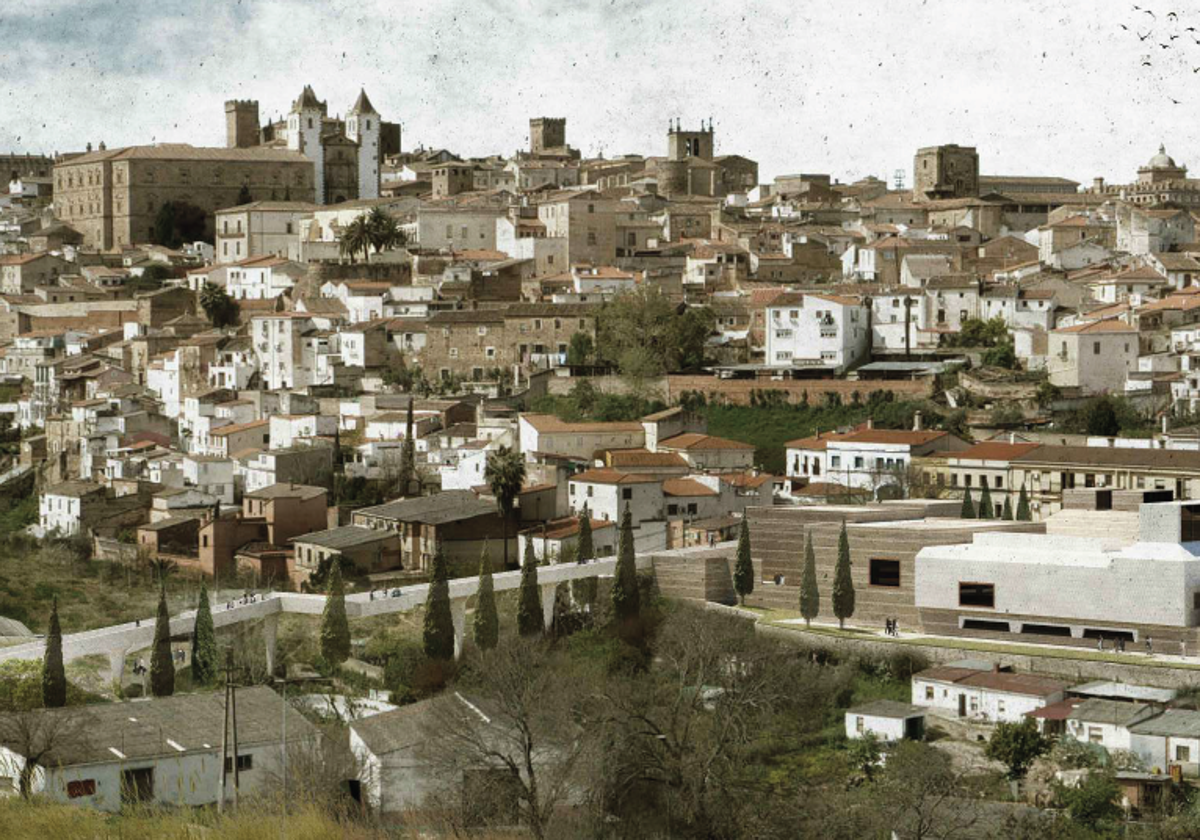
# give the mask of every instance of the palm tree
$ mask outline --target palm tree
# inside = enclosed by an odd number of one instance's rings
[[[395,218],[381,207],[376,207],[367,215],[365,223],[369,242],[377,253],[404,245],[408,239],[399,226]]]
[[[526,474],[525,463],[520,452],[506,446],[502,446],[489,455],[484,477],[490,487],[503,521],[504,567],[508,568],[508,548],[507,533],[508,523],[514,508],[516,498],[523,486]]]
[[[339,236],[339,249],[342,254],[349,256],[351,262],[355,262],[355,255],[360,252],[367,258],[371,244],[370,231],[365,217],[360,215],[343,228]]]

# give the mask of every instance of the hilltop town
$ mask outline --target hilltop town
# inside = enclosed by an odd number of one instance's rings
[[[1084,184],[1043,170],[993,175],[975,147],[951,143],[914,149],[911,170],[844,183],[835,172],[761,176],[752,148],[724,149],[712,118],[669,119],[656,147],[611,157],[585,157],[561,117],[532,117],[524,148],[478,157],[417,145],[361,91],[352,103],[329,103],[305,84],[285,114],[265,119],[256,100],[226,101],[224,147],[161,143],[0,156],[0,532],[0,798],[0,826],[38,806],[141,819],[154,807],[199,819],[344,820],[347,833],[507,831],[538,837],[1019,837],[1195,837],[1200,742],[1200,182],[1155,139],[1128,178]]]

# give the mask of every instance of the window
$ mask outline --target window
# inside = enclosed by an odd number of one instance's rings
[[[622,500],[632,500],[632,488],[627,487],[622,489]]]
[[[960,582],[959,587],[959,606],[970,607],[995,608],[994,586],[992,583],[976,583]]]
[[[869,563],[869,577],[870,585],[884,587],[899,587],[901,574],[900,560],[890,559],[870,558]]]
[[[71,799],[94,795],[96,791],[96,781],[93,779],[81,779],[67,782],[67,796]]]
[[[670,504],[668,507],[668,516],[674,516],[678,515],[678,505],[674,504]]]
[[[865,725],[864,724],[864,718],[861,716],[856,716],[856,733],[860,734],[864,732]]]
[[[458,359],[458,347],[451,347],[449,350],[449,354],[450,358],[454,359]]]
[[[1103,732],[1101,727],[1097,726],[1090,726],[1087,728],[1088,742],[1100,744],[1103,742]]]
[[[1176,745],[1175,756],[1175,760],[1178,762],[1190,762],[1190,747],[1183,745]]]
[[[594,496],[594,488],[591,484],[587,488],[587,496],[590,498]]]
[[[697,514],[697,503],[689,503],[687,507],[687,511],[689,515],[693,515],[693,516]]]
[[[935,690],[933,686],[925,686],[925,699],[932,702],[935,698]]]
[[[1100,341],[1093,342],[1093,351],[1094,355],[1100,355],[1101,350],[1100,349],[1100,343]]]
[[[1003,480],[1002,476],[994,476],[994,487],[998,488],[1002,488],[1003,484]]]
[[[242,754],[237,756],[237,769],[239,772],[246,771],[253,769],[253,756],[250,754]],[[224,763],[226,773],[233,773],[232,756],[227,756]]]
[[[597,237],[595,231],[588,231],[587,236],[587,244],[590,246],[595,246],[597,243]]]
[[[485,357],[489,359],[494,359],[496,355],[495,347],[489,347],[485,348]]]
[[[862,469],[864,465],[864,460],[862,456],[855,456],[854,461],[854,467],[857,469]]]

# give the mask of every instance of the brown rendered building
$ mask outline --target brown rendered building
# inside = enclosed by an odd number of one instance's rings
[[[181,144],[160,144],[89,152],[54,166],[55,212],[57,217],[83,234],[86,246],[103,250],[151,241],[156,212],[167,201],[178,201],[196,205],[208,215],[208,239],[212,238],[212,215],[216,210],[237,205],[243,185],[255,200],[314,201],[314,164],[300,152],[270,147],[240,148],[207,148]]]

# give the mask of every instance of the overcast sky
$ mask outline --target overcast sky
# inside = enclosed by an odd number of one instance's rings
[[[569,142],[587,154],[664,154],[667,120],[678,116],[687,127],[714,118],[718,154],[743,154],[760,162],[763,181],[785,172],[827,172],[843,180],[910,169],[918,146],[952,142],[978,146],[983,174],[1032,174],[1128,181],[1163,141],[1178,162],[1200,167],[1200,44],[1187,27],[1200,28],[1200,8],[1176,20],[1167,15],[1178,4],[1139,2],[1154,18],[1124,0],[928,0],[924,3],[847,0],[433,0],[9,0],[0,5],[0,151],[67,152],[101,140],[112,146],[170,141],[223,145],[225,99],[257,98],[264,118],[285,112],[306,82],[338,113],[345,113],[363,85],[383,118],[403,123],[403,147],[444,146],[464,155],[509,153],[527,144],[529,116],[566,116]]]

